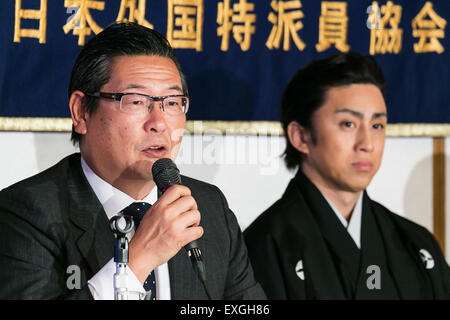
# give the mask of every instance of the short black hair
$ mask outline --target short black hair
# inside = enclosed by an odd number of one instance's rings
[[[302,158],[302,154],[291,145],[287,133],[287,128],[290,122],[295,121],[310,132],[314,139],[314,133],[312,125],[312,118],[315,111],[322,106],[326,99],[327,89],[334,87],[339,87],[354,84],[372,84],[379,88],[382,93],[385,91],[386,82],[381,69],[373,58],[369,56],[363,56],[355,52],[346,53],[336,54],[320,60],[313,61],[301,69],[297,71],[287,86],[282,97],[280,111],[280,119],[286,139],[286,148],[284,154],[284,159],[288,169],[294,169],[301,164]]]
[[[180,64],[169,42],[161,34],[156,31],[135,23],[128,22],[126,23],[115,23],[109,26],[89,41],[80,52],[76,60],[72,70],[68,91],[69,100],[73,92],[78,90],[84,93],[91,93],[98,92],[104,84],[109,81],[113,63],[115,58],[121,56],[135,56],[139,55],[158,56],[170,58],[175,64],[179,72],[182,84],[183,94],[188,95],[187,83]],[[83,102],[87,112],[91,114],[98,108],[98,98],[85,96]],[[79,142],[81,135],[75,132],[73,125],[71,139],[75,146]]]

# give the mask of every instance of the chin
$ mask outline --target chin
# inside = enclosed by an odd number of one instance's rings
[[[154,159],[156,160],[149,162],[151,161],[140,162],[131,167],[127,170],[130,177],[134,177],[134,179],[141,180],[152,180],[152,169],[153,163],[158,159]]]
[[[366,189],[370,182],[370,180],[362,179],[355,179],[355,180],[350,182],[348,185],[349,189],[353,192],[358,192],[362,191]],[[361,181],[362,180],[364,181]]]
[[[372,176],[348,175],[345,177],[346,178],[341,180],[340,184],[342,188],[342,190],[345,190],[354,193],[362,191],[366,189],[370,182]]]

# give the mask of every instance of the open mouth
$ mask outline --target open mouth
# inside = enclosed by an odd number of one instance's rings
[[[144,154],[145,154],[151,158],[158,158],[162,157],[166,154],[167,148],[165,145],[154,145],[152,146],[151,146],[142,150]]]
[[[153,150],[151,151],[156,150],[163,150],[165,149],[164,146],[152,146],[144,150]]]

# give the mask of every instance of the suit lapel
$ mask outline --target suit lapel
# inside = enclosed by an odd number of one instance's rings
[[[190,287],[189,283],[192,281],[190,279],[186,279],[185,272],[189,268],[193,268],[190,264],[185,251],[182,248],[177,254],[168,261],[169,273],[171,292],[171,300],[177,300],[188,299],[188,298],[192,292],[190,292]]]
[[[292,221],[288,227],[288,231],[284,232],[280,245],[283,250],[283,256],[286,251],[287,263],[287,285],[295,285],[300,279],[295,273],[295,266],[301,259],[304,266],[307,291],[313,291],[314,298],[319,299],[345,299],[345,295],[342,284],[339,279],[339,275],[319,227],[313,216],[315,213],[305,199],[305,195],[299,186],[298,176],[292,180],[283,196],[286,204],[285,208],[287,217],[285,221]]]
[[[308,206],[325,242],[340,278],[341,284],[346,293],[347,298],[352,298],[355,291],[359,273],[360,265],[360,251],[352,238],[324,197],[316,187],[302,173],[295,178],[304,196]]]
[[[378,224],[379,228],[385,247],[387,264],[392,273],[394,282],[395,283],[401,299],[421,299],[422,295],[421,292],[424,288],[419,285],[417,281],[410,281],[413,279],[425,280],[423,276],[418,277],[418,271],[417,265],[421,263],[419,255],[417,252],[417,259],[414,260],[411,255],[411,248],[408,247],[409,241],[401,237],[400,231],[381,209],[376,207],[372,206],[372,210],[375,220]]]
[[[113,257],[115,239],[113,234],[109,229],[109,222],[102,206],[95,195],[82,171],[80,159],[80,155],[78,154],[70,158],[70,171],[69,178],[67,182],[69,198],[68,200],[69,208],[69,215],[70,219],[77,228],[72,228],[74,233],[78,249],[90,268],[93,275],[107,262]]]
[[[193,268],[192,264],[184,248],[182,248],[177,254],[168,261],[171,295],[171,300],[202,299],[207,299],[205,291]],[[209,280],[207,284],[209,291],[215,300],[219,298],[217,289],[214,282],[214,278],[215,270],[208,268],[208,257],[212,256],[214,252],[209,250],[208,242],[201,239],[198,240],[199,248],[201,248],[206,269],[207,280]]]
[[[198,208],[202,215],[200,224],[204,229],[204,233],[202,237],[196,240],[201,250],[206,271],[207,285],[208,290],[213,299],[229,299],[225,296],[227,291],[226,285],[229,274],[229,261],[228,252],[222,252],[229,244],[218,245],[218,239],[223,239],[223,236],[217,234],[214,224],[217,224],[216,217],[213,210],[217,210],[218,203],[215,201],[211,201],[211,192],[205,192],[187,177],[181,176],[183,184],[191,190],[192,195],[197,202]],[[184,247],[173,257],[168,262],[171,292],[172,299],[176,300],[199,299],[203,300],[207,298],[205,290],[193,267],[189,257]]]

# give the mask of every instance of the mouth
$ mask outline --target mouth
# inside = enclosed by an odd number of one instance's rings
[[[166,145],[160,144],[154,144],[142,150],[142,151],[147,157],[154,158],[160,158],[164,156],[168,150]]]
[[[361,162],[356,162],[352,163],[352,167],[359,171],[366,172],[368,172],[372,170],[373,166],[373,164],[369,162],[359,161]]]

